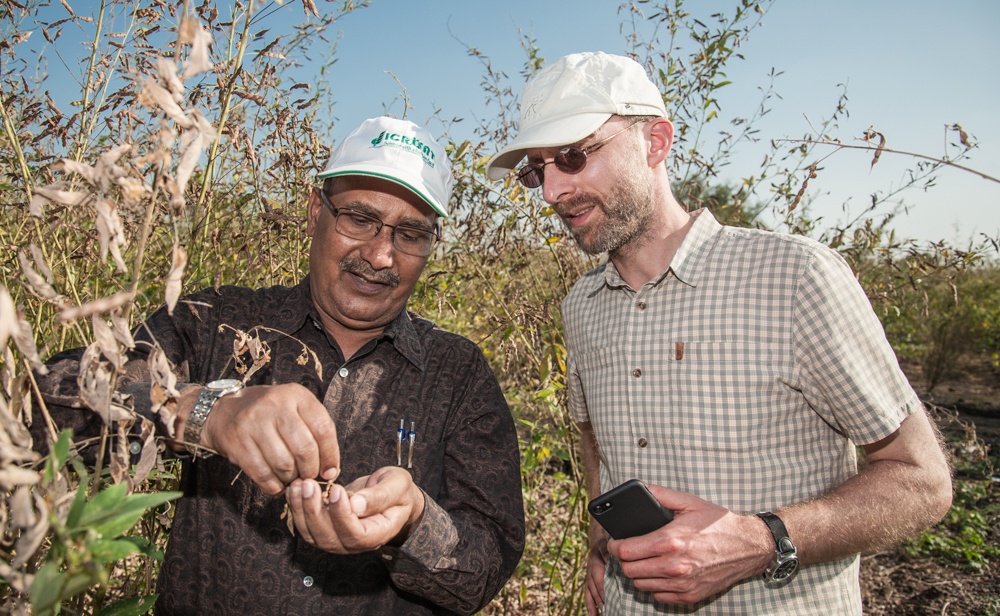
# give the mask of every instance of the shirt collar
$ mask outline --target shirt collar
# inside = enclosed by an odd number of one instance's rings
[[[267,338],[276,338],[283,332],[294,332],[299,330],[308,319],[318,324],[322,322],[319,318],[312,300],[308,274],[304,279],[293,288],[276,313],[273,328],[277,332]],[[388,340],[398,352],[417,368],[423,370],[424,366],[424,352],[420,334],[414,322],[414,315],[403,309],[386,327],[375,341]]]
[[[667,268],[647,284],[658,285],[671,272],[683,283],[696,287],[703,267],[704,260],[691,257],[709,247],[710,242],[714,244],[713,240],[724,228],[711,213],[703,207],[690,213],[694,222]],[[628,286],[613,263],[609,260],[597,269],[604,267],[603,276],[595,276],[594,287],[592,294],[605,287],[615,289]]]

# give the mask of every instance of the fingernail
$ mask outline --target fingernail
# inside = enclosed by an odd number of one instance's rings
[[[362,496],[355,496],[351,498],[351,505],[353,510],[356,515],[360,516],[364,515],[367,507],[367,503],[366,499]]]
[[[302,491],[302,497],[306,499],[311,498],[314,492],[314,483],[311,481],[304,481],[301,489]]]
[[[332,486],[329,491],[328,498],[328,503],[334,503],[338,501],[341,495],[341,490],[336,486]]]
[[[321,474],[323,478],[329,481],[334,481],[338,477],[340,473],[340,469],[336,467],[331,467],[333,468],[328,469]]]

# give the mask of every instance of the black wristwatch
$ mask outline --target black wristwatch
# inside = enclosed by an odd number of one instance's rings
[[[780,586],[788,582],[797,572],[799,565],[796,548],[789,537],[785,526],[778,516],[770,512],[761,512],[756,515],[766,523],[775,541],[775,557],[764,572],[763,577],[765,584],[769,586]]]
[[[211,454],[204,449],[196,446],[201,443],[201,432],[211,410],[218,399],[224,396],[238,391],[243,388],[243,382],[235,379],[223,379],[209,382],[199,395],[197,401],[186,422],[184,433],[184,440],[188,445],[188,449],[194,457],[207,457]]]

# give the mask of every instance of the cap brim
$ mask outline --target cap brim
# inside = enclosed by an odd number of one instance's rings
[[[612,113],[581,113],[552,120],[531,126],[519,133],[512,141],[489,160],[486,165],[486,173],[490,180],[499,180],[517,165],[529,149],[557,147],[573,144],[592,134],[611,117]]]
[[[394,183],[407,189],[418,197],[440,216],[447,218],[448,214],[446,204],[440,204],[424,191],[418,188],[421,183],[418,178],[411,177],[407,174],[401,173],[399,169],[389,168],[379,165],[356,165],[318,173],[317,178],[322,179],[344,176],[362,176],[380,178]]]

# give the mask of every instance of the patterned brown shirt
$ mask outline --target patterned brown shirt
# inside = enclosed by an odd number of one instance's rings
[[[409,538],[403,545],[351,556],[327,554],[291,534],[281,516],[285,497],[268,497],[224,458],[214,457],[184,462],[182,490],[159,580],[157,614],[375,614],[473,613],[487,604],[513,572],[524,548],[524,520],[517,441],[512,418],[498,384],[479,348],[467,339],[438,329],[430,322],[405,311],[346,364],[337,344],[324,332],[314,311],[307,279],[295,287],[255,290],[233,287],[203,290],[180,302],[171,317],[162,308],[137,330],[137,347],[121,385],[136,396],[137,411],[148,405],[148,372],[145,359],[151,338],[159,343],[185,383],[204,383],[217,378],[241,378],[232,359],[234,329],[257,335],[270,346],[270,361],[250,377],[248,385],[300,383],[321,399],[336,421],[342,461],[341,484],[397,462],[397,432],[401,422],[415,430],[412,471],[415,482],[427,495],[425,512]],[[100,428],[92,413],[79,410],[75,383],[77,351],[55,357],[43,382],[46,400],[56,417],[79,432]],[[316,354],[323,371],[321,377],[311,356],[302,366],[303,345]],[[408,447],[403,446],[403,466],[407,465]]]

